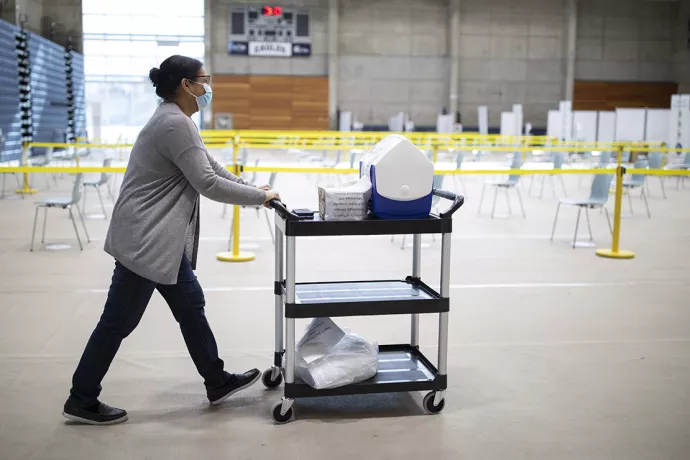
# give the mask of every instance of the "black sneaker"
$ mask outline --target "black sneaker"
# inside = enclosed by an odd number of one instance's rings
[[[261,372],[257,369],[253,369],[241,374],[232,374],[230,380],[224,385],[216,389],[207,390],[207,396],[211,405],[216,405],[221,403],[234,394],[242,390],[251,386],[259,380],[261,376]]]
[[[79,407],[69,398],[64,406],[63,416],[72,421],[93,425],[111,425],[124,422],[128,419],[128,415],[126,411],[118,408],[111,407],[104,403],[99,402],[92,406],[85,408]]]

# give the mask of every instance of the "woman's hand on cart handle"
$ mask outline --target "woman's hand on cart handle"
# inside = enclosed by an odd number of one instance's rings
[[[440,197],[454,202],[452,204],[445,212],[441,212],[439,217],[444,218],[451,218],[453,213],[459,209],[464,203],[464,197],[448,191],[437,189],[433,189],[433,194]]]
[[[271,208],[270,203],[273,199],[274,200],[280,201],[281,198],[279,192],[278,192],[274,190],[266,190],[266,198],[264,204],[265,208]]]

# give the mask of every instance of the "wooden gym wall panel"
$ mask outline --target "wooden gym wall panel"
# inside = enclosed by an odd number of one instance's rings
[[[589,110],[612,111],[618,108],[669,108],[672,95],[677,93],[678,85],[673,82],[652,82],[648,83],[624,82],[579,81],[574,82],[573,110]]]
[[[301,130],[315,129],[320,130],[328,130],[328,79],[321,77],[301,77],[292,79],[292,129]]]
[[[233,113],[234,129],[289,129],[322,130],[328,129],[328,77],[256,76],[214,75],[213,80],[214,95],[212,107],[214,116],[218,113]]]
[[[249,114],[250,102],[250,82],[248,76],[223,75],[214,75],[212,79],[212,84],[214,93],[212,104],[213,115],[215,121],[215,113],[233,113],[233,127],[236,129],[249,129],[250,125],[250,118]]]

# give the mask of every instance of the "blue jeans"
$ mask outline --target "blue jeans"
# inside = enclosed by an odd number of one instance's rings
[[[208,389],[215,389],[225,384],[230,377],[224,370],[224,364],[218,355],[217,345],[204,311],[205,301],[202,289],[187,259],[183,257],[178,276],[177,285],[162,285],[137,275],[118,262],[116,264],[104,311],[88,342],[74,375],[69,398],[82,407],[87,407],[97,403],[101,389],[101,383],[122,342],[138,325],[155,289],[164,297],[179,325],[188,350],[199,373],[205,380],[205,384]]]

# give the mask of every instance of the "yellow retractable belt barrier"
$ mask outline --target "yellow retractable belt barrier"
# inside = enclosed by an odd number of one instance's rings
[[[609,249],[600,249],[596,250],[596,254],[601,257],[617,259],[630,259],[634,257],[634,252],[626,250],[619,249],[621,225],[621,215],[623,188],[623,177],[625,173],[625,169],[622,164],[622,158],[623,148],[619,148],[618,153],[616,175],[616,189],[614,207],[614,216],[612,240],[612,247]]]
[[[240,206],[236,205],[233,205],[233,216],[232,229],[233,235],[231,252],[225,251],[217,254],[217,260],[228,262],[245,262],[255,260],[255,254],[248,252],[241,252],[240,247]],[[235,176],[239,177],[241,173],[241,168],[238,162],[238,157],[239,143],[236,138],[234,144],[235,146],[233,150],[233,172]]]
[[[612,247],[608,249],[597,249],[596,254],[602,257],[617,259],[628,259],[634,257],[634,252],[620,249],[621,214],[623,187],[623,177],[625,173],[665,176],[690,176],[690,171],[682,169],[626,169],[622,163],[623,151],[627,149],[642,152],[656,151],[665,153],[690,151],[686,149],[653,148],[647,145],[634,146],[628,145],[617,145],[616,184]],[[267,148],[280,149],[297,147],[295,145],[243,143],[240,135],[236,133],[229,144],[208,144],[207,148],[233,148],[233,165],[226,167],[238,177],[243,171],[256,172],[310,173],[333,174],[358,174],[360,169],[352,168],[294,167],[266,167],[252,166],[242,167],[238,162],[239,148]],[[102,173],[125,173],[126,167],[85,167],[78,165],[74,167],[29,166],[7,167],[0,167],[0,173],[24,173],[24,185],[16,192],[26,194],[37,192],[29,186],[29,173]],[[534,175],[547,174],[551,175],[574,174],[609,174],[609,170],[600,167],[584,169],[492,169],[476,170],[440,169],[435,171],[435,175],[494,175],[498,174],[521,175]],[[222,261],[239,262],[255,260],[255,254],[240,251],[240,206],[233,205],[233,234],[231,250],[219,253],[216,258]],[[535,149],[522,145],[521,147],[488,145],[484,146],[459,146],[433,145],[433,160],[437,159],[438,149],[450,149],[459,151],[484,150],[514,152],[522,152],[524,158],[526,153]],[[57,143],[30,143],[24,145],[23,158],[27,160],[29,147],[86,148],[129,148],[132,144],[79,144]],[[352,145],[317,145],[303,146],[298,148],[310,148],[324,150],[356,149],[364,146]],[[569,146],[545,146],[542,150],[551,151],[574,152],[590,151],[586,148]]]

